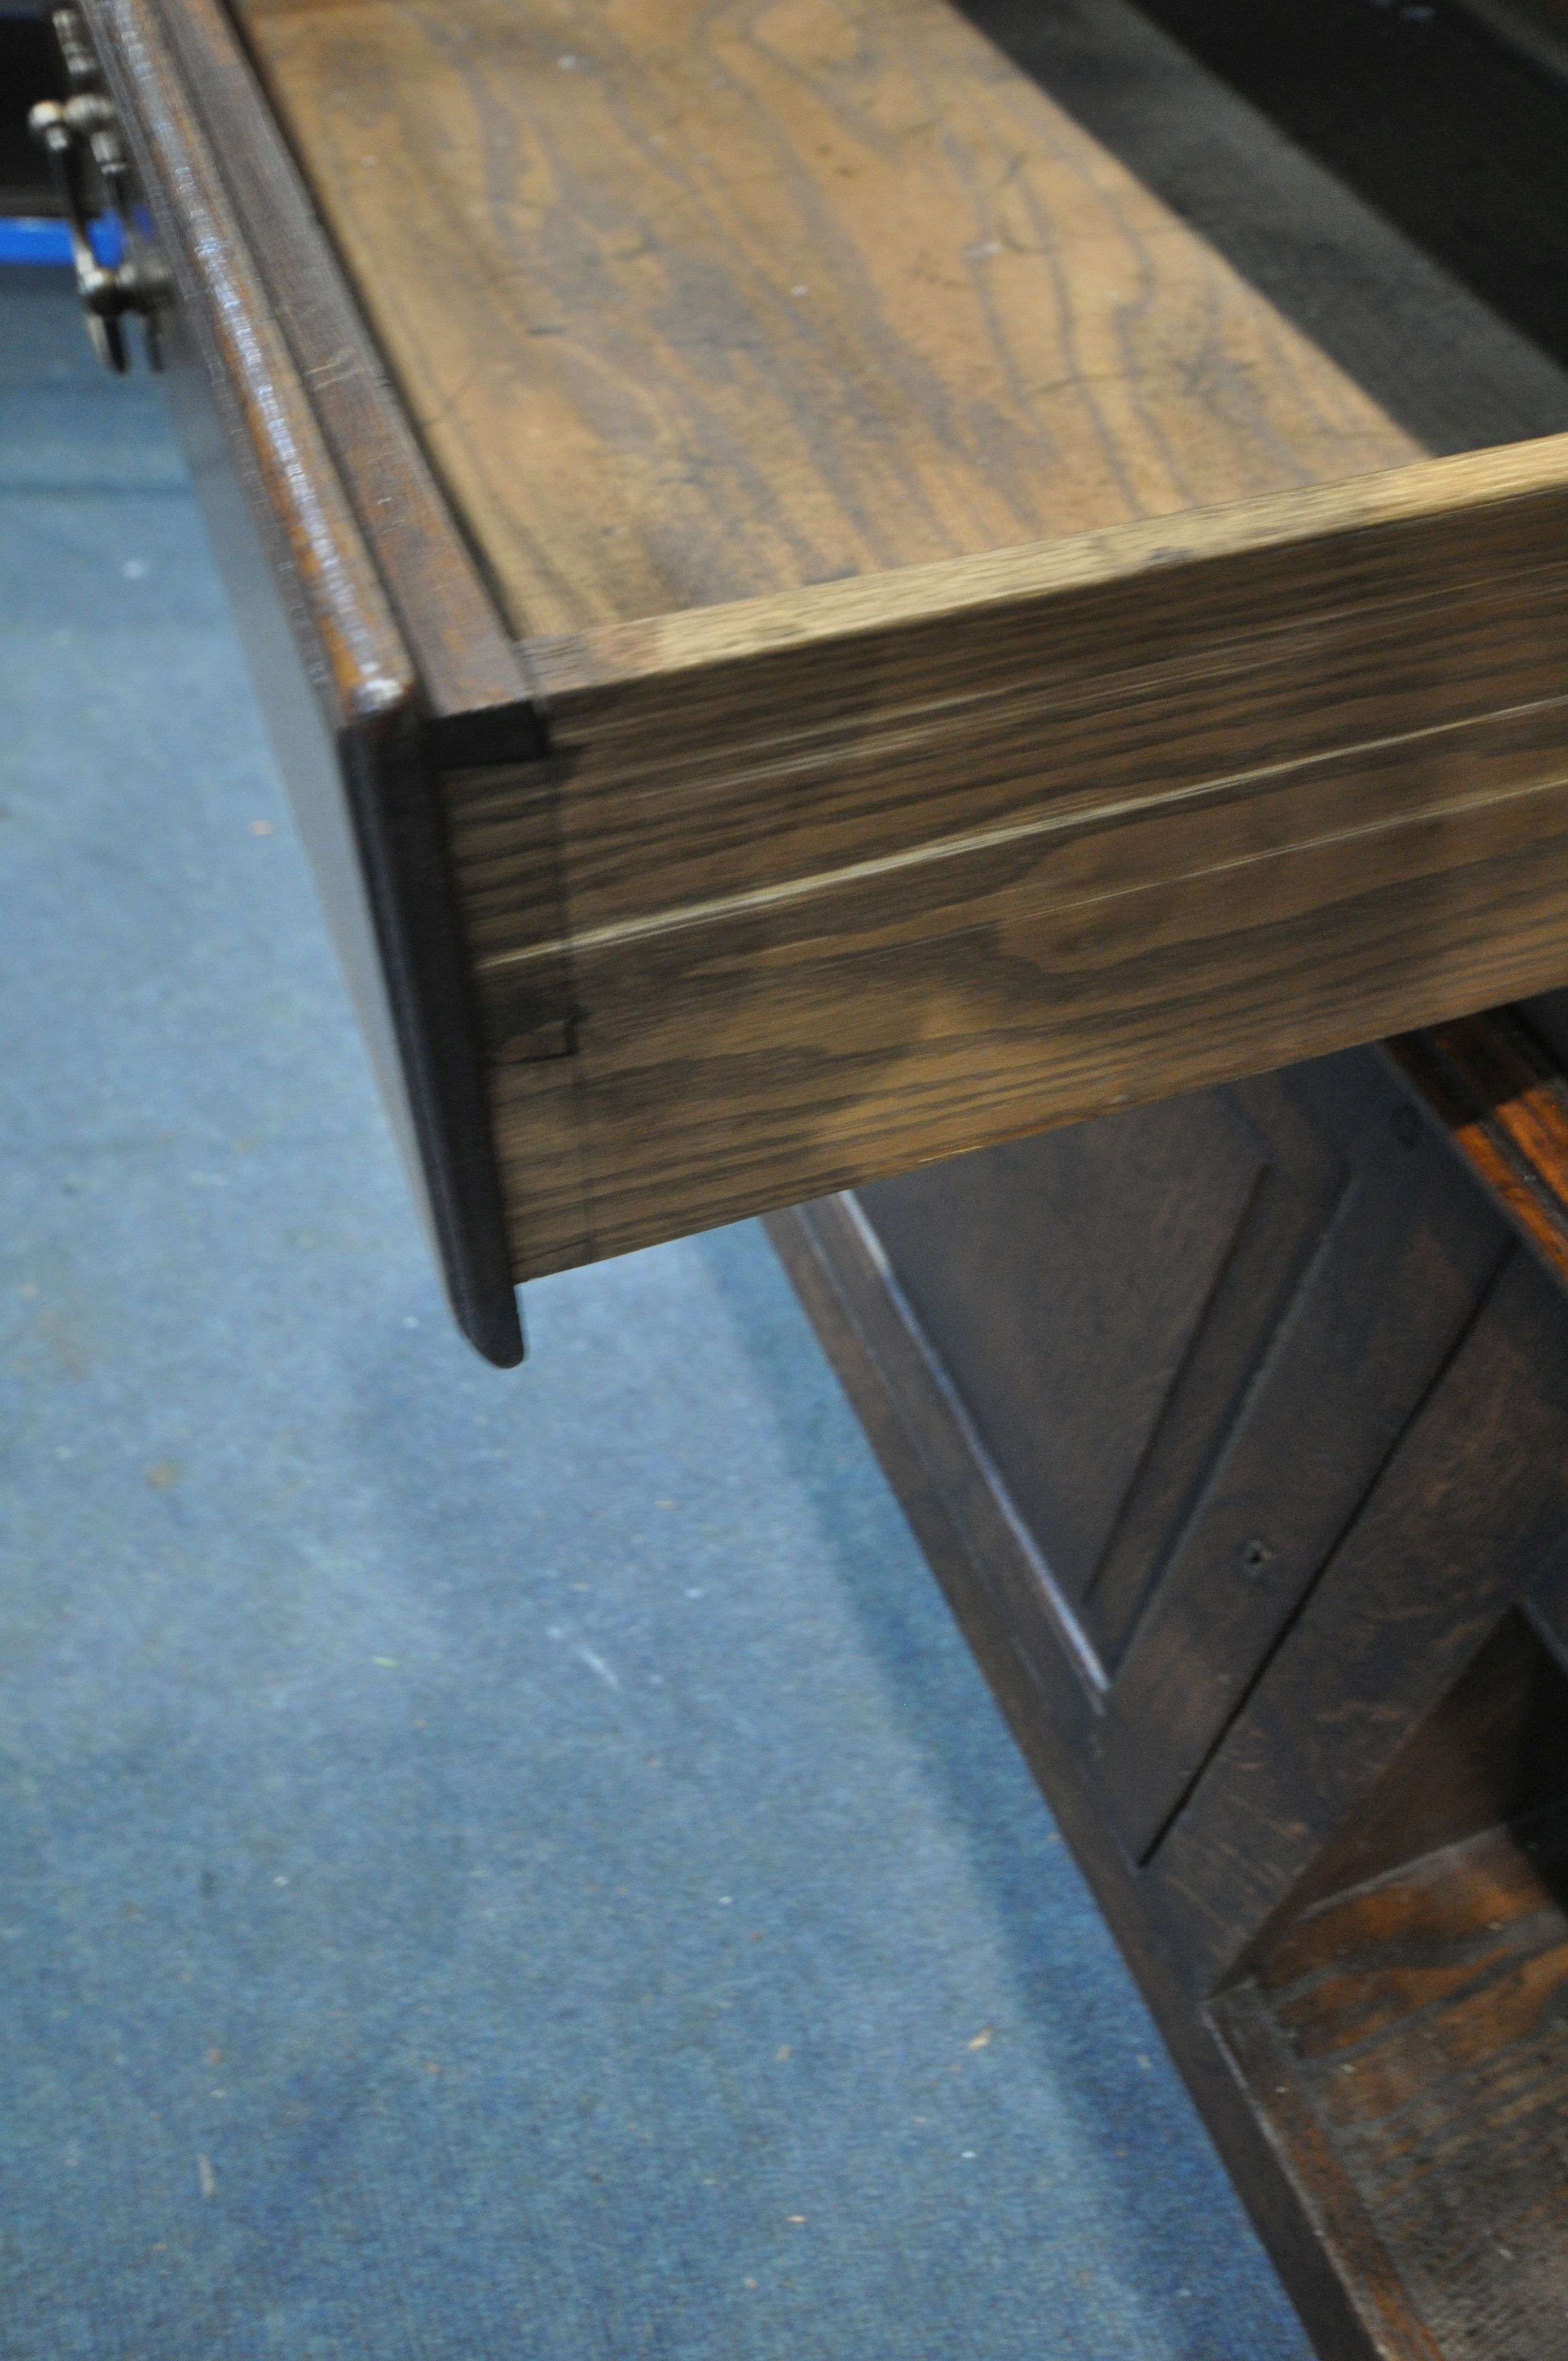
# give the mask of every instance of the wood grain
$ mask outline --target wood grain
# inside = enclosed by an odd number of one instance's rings
[[[1394,1061],[1420,1089],[1425,1099],[1447,1126],[1456,1147],[1558,1278],[1568,1281],[1568,1081],[1552,1054],[1508,1011],[1495,1011],[1484,1017],[1464,1019],[1419,1034],[1398,1037],[1386,1046]]]
[[[182,303],[240,443],[253,513],[278,570],[287,576],[300,637],[327,722],[334,728],[408,710],[413,692],[412,668],[380,579],[331,460],[316,415],[235,214],[224,180],[157,16],[125,0],[88,0],[87,16],[127,126]]]
[[[1288,1170],[1305,1125],[1270,1124],[1276,1090],[1249,1084],[1244,1100],[1194,1093],[866,1185],[854,1195],[917,1320],[940,1343],[943,1365],[1001,1468],[1022,1517],[1109,1671],[1121,1654],[1123,1614],[1103,1615],[1100,1570],[1135,1517],[1131,1499],[1186,1423],[1172,1399],[1192,1389],[1206,1394],[1176,1486],[1180,1499],[1213,1455],[1244,1348],[1235,1346],[1216,1389],[1203,1389],[1201,1367],[1238,1274],[1248,1320],[1268,1330],[1321,1236],[1347,1176],[1326,1146],[1305,1173]],[[1180,1510],[1168,1506],[1136,1570],[1134,1617]],[[1296,1220],[1274,1218],[1280,1194]]]
[[[946,1334],[923,1330],[877,1236],[851,1200],[839,1199],[771,1216],[768,1230],[1028,1762],[1129,1962],[1323,2361],[1443,2361],[1413,2313],[1393,2262],[1349,2176],[1288,2077],[1289,2056],[1266,2006],[1255,2011],[1260,2039],[1245,2046],[1234,2004],[1245,1994],[1227,1995],[1223,2038],[1154,1896],[1105,1826],[1093,1765],[1093,1701],[1102,1686],[1093,1654],[1017,1509],[1009,1484],[966,1411],[946,1360]],[[1047,1159],[1061,1142],[1034,1144]],[[1293,2137],[1280,2136],[1286,2110]],[[1048,1294],[1036,1307],[1049,1319]]]
[[[488,1095],[457,910],[445,862],[443,813],[429,761],[419,675],[291,348],[280,326],[203,117],[160,16],[149,0],[84,0],[84,8],[174,283],[178,310],[170,324],[170,395],[210,528],[236,595],[236,619],[400,1149],[460,1324],[480,1350],[502,1364],[521,1358],[521,1341],[496,1178]]]
[[[451,791],[453,849],[492,1051],[492,1100],[518,1275],[525,1277],[1061,1122],[1457,1014],[1562,979],[1565,831],[1562,536],[1568,471],[1557,445],[1370,476],[1414,455],[1409,440],[941,0],[757,5],[603,0],[562,14],[530,0],[241,0],[247,35],[427,451],[517,631],[553,752],[507,796]],[[561,923],[541,928],[541,861]]]
[[[1558,1584],[1568,1499],[1568,1304],[1522,1248],[1515,1248],[1459,1350],[1405,1433],[1366,1504],[1322,1573],[1288,1638],[1266,1666],[1149,1868],[1150,1888],[1183,1930],[1199,1974],[1211,1983],[1235,1971],[1362,1800],[1382,1780],[1512,1605]]]
[[[396,610],[427,712],[517,721],[444,754],[516,1271],[530,1273],[1558,978],[1542,948],[1556,924],[1555,709],[1518,654],[1507,598],[1431,641],[1382,710],[1376,668],[1424,631],[1418,594],[1454,609],[1478,553],[1494,593],[1514,563],[1536,637],[1558,628],[1540,541],[1507,506],[1553,489],[1554,446],[1471,464],[1439,483],[1425,470],[1021,548],[1023,532],[1128,515],[1408,454],[1408,442],[1047,101],[941,6],[886,18],[719,10],[676,53],[647,8],[598,8],[569,68],[536,71],[548,24],[530,7],[253,6],[248,27],[340,241],[380,274],[349,288],[214,0],[193,0],[170,18],[170,48],[223,157],[236,268],[256,281],[234,319],[273,345],[269,382],[299,385],[297,441],[273,462],[280,517],[313,500],[352,511],[327,552],[356,551],[368,610]],[[745,387],[749,505],[731,482],[721,505],[747,554],[707,568],[718,543],[689,504],[719,412],[670,396],[691,444],[656,486],[661,548],[682,548],[677,579],[617,574],[609,594],[532,615],[637,614],[650,587],[694,605],[532,642],[527,658],[556,758],[528,768],[523,675],[358,317],[357,303],[402,305],[403,343],[379,322],[406,394],[465,337],[477,357],[512,299],[565,286],[549,236],[482,303],[430,223],[405,247],[410,184],[348,155],[367,104],[446,142],[449,176],[485,156],[486,227],[458,211],[464,238],[513,240],[548,163],[557,229],[569,206],[612,247],[637,209],[656,225],[638,257],[594,264],[595,302],[541,378],[529,363],[422,423],[451,488],[502,466],[533,488],[534,404],[596,384],[634,334],[677,391],[695,347],[655,283],[663,270],[749,303],[779,258],[729,188],[730,149],[667,153],[659,74],[709,61],[720,136],[762,109],[784,229],[820,247],[837,345],[770,331],[767,365],[790,421]],[[788,499],[841,492],[849,458],[896,445],[905,486],[938,469],[942,500],[893,498],[885,473],[851,467],[861,542],[836,552],[838,574],[942,548],[981,555],[800,589],[815,566],[769,539]],[[1295,577],[1305,660],[1253,611],[1258,562],[1371,526],[1410,537],[1382,587]],[[1060,347],[1002,445],[975,443],[937,368],[1025,387],[1021,341],[1049,332]],[[1026,205],[1034,242],[1014,223],[932,278],[959,181]],[[543,469],[553,565],[626,456],[615,430],[599,473]],[[827,434],[823,368],[843,396],[844,335],[864,328],[876,392]],[[462,519],[517,619],[526,607],[498,532],[510,511],[488,496]],[[866,146],[853,163],[802,128],[824,106]],[[705,201],[670,215],[667,179],[702,163]],[[608,104],[621,141],[588,157],[582,126]],[[1460,512],[1447,574],[1422,538]],[[924,130],[899,105],[917,82],[935,106]],[[1251,744],[1256,776],[1202,763]],[[1232,568],[1228,628],[1204,566]],[[795,428],[824,467],[804,492]],[[708,606],[739,580],[772,596]],[[1486,508],[1486,553],[1464,530]],[[928,693],[957,664],[960,693]]]
[[[1398,463],[1415,449],[1387,417],[942,0],[466,0],[459,11],[441,0],[237,0],[238,15],[409,407],[521,636],[555,632],[989,550]]]
[[[1285,1936],[1262,1966],[1258,1995],[1278,2032],[1271,2090],[1258,2090],[1261,2113],[1276,2120],[1280,2079],[1356,2191],[1398,2272],[1407,2304],[1444,2361],[1554,2361],[1563,2345],[1563,2259],[1568,2236],[1568,2165],[1562,2136],[1562,2095],[1568,2058],[1568,1817],[1560,1813],[1491,1829],[1316,1907]],[[1223,2029],[1236,2012],[1223,2002],[1217,2014]]]
[[[269,330],[285,344],[366,547],[375,561],[415,668],[425,708],[439,718],[521,704],[526,694],[514,650],[400,405],[390,392],[385,368],[274,120],[261,97],[231,18],[216,0],[180,0],[162,18],[171,56],[177,60],[192,101],[216,148],[236,215],[247,224],[249,258],[264,295]]]
[[[1344,1202],[1434,1190],[1451,1248],[1484,1294],[1465,1345],[1429,1387],[1426,1403],[1368,1494],[1362,1472],[1339,1488],[1345,1532],[1288,1632],[1256,1632],[1237,1651],[1220,1634],[1238,1717],[1236,1741],[1199,1778],[1174,1875],[1136,1869],[1117,1836],[1119,1767],[1111,1759],[1139,1651],[1113,1667],[1057,1576],[1082,1578],[1033,1512],[1030,1459],[1051,1462],[1056,1438],[1026,1434],[1026,1399],[1010,1424],[983,1379],[989,1332],[1000,1330],[993,1377],[1054,1364],[1055,1391],[1094,1357],[1096,1301],[1124,1366],[1136,1342],[1125,1285],[1161,1286],[1162,1226],[1148,1207],[1157,1179],[1128,1204],[1121,1266],[1091,1257],[1076,1300],[1035,1259],[1029,1220],[1063,1260],[1114,1213],[1070,1136],[1040,1139],[772,1218],[768,1227],[1326,2361],[1557,2361],[1562,2349],[1561,2260],[1568,2186],[1562,2120],[1568,1853],[1536,1844],[1568,1792],[1568,1716],[1560,1642],[1568,1590],[1562,1540],[1568,1411],[1562,1294],[1541,1267],[1517,1248],[1497,1285],[1485,1285],[1506,1233],[1480,1191],[1455,1169],[1370,1050],[1184,1104],[1195,1137],[1172,1196],[1234,1161],[1234,1113],[1285,1089],[1338,1118]],[[1384,1405],[1363,1381],[1368,1356],[1394,1367],[1434,1278],[1429,1257],[1393,1273],[1366,1325],[1328,1322],[1329,1363],[1310,1333],[1314,1309],[1367,1281],[1361,1240],[1337,1223],[1325,1236],[1300,1299],[1224,1346],[1232,1382],[1218,1432],[1190,1439],[1194,1455],[1220,1470],[1250,1447],[1263,1464],[1254,1491],[1335,1513],[1337,1409],[1347,1460],[1370,1441]],[[1177,1111],[1147,1110],[1093,1129],[1130,1166],[1157,1163],[1161,1126]],[[1206,1582],[1186,1584],[1213,1607],[1238,1583],[1234,1550],[1211,1523]],[[1141,1734],[1157,1760],[1178,1697],[1151,1698],[1146,1683]],[[1282,1159],[1300,1154],[1299,1134],[1276,1120],[1267,1127]],[[1193,1529],[1190,1502],[1171,1501],[1168,1544]],[[1467,1203],[1473,1234],[1455,1236],[1448,1182]],[[971,1231],[969,1265],[948,1283],[948,1249]],[[1147,1425],[1131,1387],[1124,1422],[1135,1446]],[[1178,1650],[1171,1687],[1206,1668]],[[1277,1381],[1293,1392],[1293,1424],[1269,1398]],[[1331,2274],[1342,2310],[1322,2303],[1321,2273]]]
[[[1348,1180],[1321,1245],[1252,1377],[1245,1412],[1217,1449],[1118,1666],[1099,1748],[1105,1810],[1135,1859],[1146,1860],[1299,1609],[1471,1321],[1512,1241],[1502,1223],[1486,1220],[1472,1187],[1431,1129],[1417,1123],[1408,1147],[1395,1125],[1414,1116],[1408,1099],[1367,1060],[1339,1061],[1293,1079],[1318,1082]]]
[[[532,939],[528,859],[498,810],[479,831],[455,814],[454,848],[483,996],[515,993],[531,970],[570,961],[594,1251],[605,1254],[1001,1139],[1450,1016],[1559,981],[1568,951],[1568,717],[1559,653],[1568,621],[1568,453],[1555,441],[959,563],[530,645],[549,701],[566,935]]]

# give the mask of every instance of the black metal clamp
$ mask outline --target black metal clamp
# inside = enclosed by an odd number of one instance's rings
[[[91,340],[104,367],[120,375],[129,367],[129,349],[124,324],[127,314],[140,317],[148,367],[160,368],[159,313],[170,291],[167,273],[137,218],[131,185],[131,170],[119,123],[80,16],[73,8],[54,11],[51,23],[71,93],[64,100],[39,102],[28,113],[30,132],[47,155],[70,231],[77,290]],[[91,222],[106,214],[118,226],[121,252],[116,261],[101,261],[92,246]]]

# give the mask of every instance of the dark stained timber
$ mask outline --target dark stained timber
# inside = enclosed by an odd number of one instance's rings
[[[1568,1792],[1568,437],[1510,441],[1436,460],[968,20],[990,18],[1021,56],[1079,35],[1007,0],[603,0],[564,19],[542,0],[84,0],[178,289],[170,390],[349,979],[460,1320],[497,1361],[521,1350],[511,1281],[770,1207],[777,1243],[1319,2346],[1340,2361],[1561,2361],[1568,2175],[1561,2133]]]
[[[276,131],[236,143],[235,187],[310,251],[309,271],[272,265],[290,334],[312,350],[334,446],[411,639],[452,664],[450,610],[482,577],[519,641],[548,752],[506,747],[448,787],[447,820],[477,983],[514,1272],[524,1277],[1100,1111],[1424,1023],[1559,981],[1563,928],[1562,456],[1556,443],[1422,467],[1409,438],[943,1],[757,13],[632,1],[575,24],[566,69],[555,16],[531,0],[315,7],[304,0],[242,0],[236,17],[311,193],[302,201]],[[470,556],[400,548],[361,455],[387,445],[386,479],[444,492]],[[223,49],[214,0],[191,0],[179,39],[211,105],[238,107],[246,69]],[[333,276],[352,289],[356,330],[330,357]]]
[[[1013,1332],[1062,1386],[1095,1373],[1101,1312],[1114,1287],[1146,1285],[1147,1334],[1165,1333],[1158,1222],[1124,1232],[1119,1272],[1093,1249],[1113,1150],[1091,1175],[1061,1134],[771,1218],[773,1236],[1023,1748],[1112,1923],[1322,2355],[1340,2361],[1559,2361],[1568,2171],[1562,2136],[1568,1960],[1568,1680],[1561,1667],[1568,1589],[1568,1306],[1446,1148],[1367,1051],[1289,1078],[1342,1115],[1337,1202],[1409,1190],[1413,1260],[1365,1310],[1393,1356],[1425,1354],[1424,1381],[1377,1404],[1398,1432],[1299,1570],[1266,1546],[1307,1538],[1307,1520],[1254,1526],[1225,1470],[1250,1453],[1271,1466],[1282,1494],[1334,1456],[1333,1419],[1357,1445],[1377,1422],[1356,1399],[1368,1331],[1347,1327],[1337,1368],[1308,1348],[1315,1308],[1357,1279],[1355,1234],[1332,1220],[1288,1297],[1245,1332],[1210,1297],[1230,1371],[1227,1395],[1190,1344],[1167,1361],[1154,1425],[1181,1436],[1198,1481],[1185,1492],[1147,1447],[1126,1461],[1120,1497],[1069,1514],[1081,1554],[1051,1558],[1048,1427],[1032,1434],[996,1387],[1010,1345],[985,1289],[945,1284],[942,1260],[985,1204],[979,1246],[1048,1207],[1062,1259],[1088,1249],[1077,1290],[1015,1285]],[[1192,1170],[1234,1162],[1238,1124],[1289,1155],[1299,1143],[1250,1085],[1190,1103]],[[1148,1569],[1119,1661],[1102,1652],[1093,1614],[1095,1563],[1139,1530]],[[1453,1334],[1397,1332],[1424,1251],[1451,1261]],[[1157,1779],[1170,1765],[1152,1840],[1126,1841],[1127,1798]],[[1130,1174],[1163,1108],[1115,1119]],[[1238,1237],[1267,1193],[1256,1186],[1232,1200]],[[1299,1435],[1282,1439],[1269,1383],[1293,1401]],[[1182,1717],[1192,1697],[1218,1706],[1208,1733]],[[1219,1631],[1228,1603],[1255,1623]]]
[[[88,3],[88,15],[170,269],[180,307],[171,333],[173,404],[220,555],[226,563],[262,702],[403,1158],[460,1325],[482,1352],[504,1364],[520,1358],[522,1344],[501,1229],[486,1088],[418,670],[334,463],[295,356],[274,314],[250,244],[159,17],[148,7]]]
[[[1115,1107],[1277,1065],[1559,981],[1568,929],[1568,778],[1559,652],[1568,627],[1568,451],[1550,443],[917,571],[530,645],[549,716],[569,935],[545,946],[516,939],[504,845],[455,836],[482,993],[506,989],[540,960],[569,958],[578,983],[582,1118],[598,1250],[610,1251]],[[502,1126],[503,1162],[527,1153]]]

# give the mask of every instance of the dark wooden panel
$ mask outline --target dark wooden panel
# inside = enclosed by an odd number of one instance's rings
[[[1321,1242],[1354,1170],[1330,1121],[1314,1113],[1300,1078],[1266,1078],[934,1167],[860,1191],[857,1198],[1022,1515],[1067,1594],[1081,1601],[1085,1627],[1105,1668],[1112,1671],[1239,1417],[1249,1384]],[[1171,1268],[1201,1235],[1208,1250],[1196,1274]]]
[[[1568,1804],[1568,1678],[1562,1668],[1561,1653],[1533,1602],[1529,1609],[1511,1607],[1453,1686],[1425,1719],[1290,1894],[1280,1930],[1263,1938],[1259,1949],[1277,1952],[1313,1907],[1507,1823],[1522,1823]]]
[[[888,1266],[878,1240],[854,1198],[847,1195],[798,1209],[778,1235],[797,1272],[817,1271],[874,1360],[888,1409],[914,1441],[936,1515],[957,1533],[984,1576],[1017,1653],[1057,1732],[1084,1745],[1103,1691],[1103,1675],[1069,1601],[1014,1505],[1005,1483]]]
[[[1083,1748],[1093,1688],[1069,1613],[1058,1606],[1046,1619],[1030,1611],[1031,1547],[996,1474],[888,1273],[867,1226],[848,1204],[828,1203],[773,1216],[769,1231],[1019,1742],[1125,1954],[1324,2361],[1443,2361],[1411,2318],[1396,2271],[1357,2194],[1331,2153],[1305,2174],[1295,2153],[1268,2128],[1229,2043],[1219,2040],[1192,1988],[1187,1961],[1119,1848],[1108,1840]]]
[[[1510,1243],[1503,1223],[1489,1215],[1440,1140],[1372,1059],[1361,1056],[1299,1072],[1297,1087],[1317,1098],[1354,1176],[1248,1387],[1245,1401],[1162,1570],[1159,1585],[1117,1670],[1099,1744],[1105,1808],[1134,1856],[1146,1858],[1292,1620],[1437,1374],[1462,1336]]]
[[[1326,2361],[1557,2361],[1567,2154],[1561,2134],[1568,1868],[1533,1847],[1568,1779],[1563,1675],[1513,1604],[1531,1576],[1560,1618],[1568,1589],[1563,1489],[1568,1480],[1568,1309],[1519,1249],[1356,1529],[1275,1665],[1268,1718],[1245,1763],[1227,1747],[1196,1800],[1228,1784],[1234,1850],[1211,1861],[1214,1923],[1111,1841],[1087,1751],[1095,1695],[1064,1602],[1030,1615],[1029,1549],[999,1477],[860,1217],[825,1205],[774,1218],[772,1232],[944,1584],[1292,2288]],[[1233,1957],[1250,1918],[1257,1938],[1243,1976],[1205,2006],[1201,1990]],[[1277,1694],[1282,1668],[1300,1677],[1294,1698]],[[1495,1242],[1496,1224],[1477,1195],[1481,1229]]]
[[[1559,1075],[1568,1074],[1568,991],[1561,990],[1521,1003],[1515,1014],[1547,1049]]]
[[[1198,1505],[1213,1469],[1244,1413],[1247,1392],[1276,1334],[1304,1284],[1354,1175],[1342,1130],[1320,1110],[1322,1093],[1302,1085],[1310,1070],[1295,1069],[1193,1100],[1212,1127],[1227,1105],[1243,1115],[1265,1158],[1258,1186],[1193,1350],[1167,1403],[1149,1451],[1124,1503],[1085,1610],[1108,1669],[1115,1669]],[[1337,1061],[1329,1071],[1355,1070],[1354,1059]],[[1135,1237],[1126,1250],[1141,1260],[1142,1246]]]
[[[1403,1438],[1370,1500],[1316,1587],[1287,1646],[1276,1656],[1152,1861],[1149,1880],[1206,1982],[1221,1976],[1255,1938],[1522,1590],[1548,1581],[1568,1547],[1568,1305],[1528,1256],[1515,1247],[1449,1369]]]
[[[1003,1477],[1016,1507],[1068,1597],[1082,1600],[1262,1182],[1267,1150],[1240,1114],[1205,1097],[1179,1100],[921,1170],[899,1180],[863,1188],[858,1201]]]
[[[1135,1855],[1146,1852],[1235,1713],[1470,1316],[1508,1238],[1399,1086],[1367,1055],[1353,1055],[1290,1074],[922,1171],[860,1192],[864,1214],[1025,1525],[1077,1612],[1106,1680],[1103,1719],[1092,1737],[1107,1810]],[[1190,1253],[1195,1235],[1206,1237],[1204,1259],[1172,1277],[1172,1252]],[[1019,1596],[1014,1609],[1028,1645],[1029,1600]]]

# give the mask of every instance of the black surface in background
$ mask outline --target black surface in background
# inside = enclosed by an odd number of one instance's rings
[[[1507,322],[1550,363],[1568,367],[1568,87],[1518,55],[1457,6],[1355,0],[1141,0],[1136,13],[1094,0],[957,0],[966,14],[1432,451],[1469,447],[1568,427],[1545,369],[1532,372],[1501,347],[1495,326]],[[1311,191],[1278,134],[1334,180],[1342,197]],[[1425,288],[1411,278],[1409,247],[1437,266]],[[1486,306],[1445,304],[1441,276]]]
[[[55,212],[47,161],[27,131],[27,113],[37,100],[56,95],[56,64],[47,19],[41,15],[0,7],[0,214]]]
[[[1237,6],[1233,0],[1144,0],[1144,13],[1403,231],[1454,277],[1558,360],[1568,364],[1568,91],[1502,45],[1459,8],[1354,0],[1272,0],[1272,5]]]

